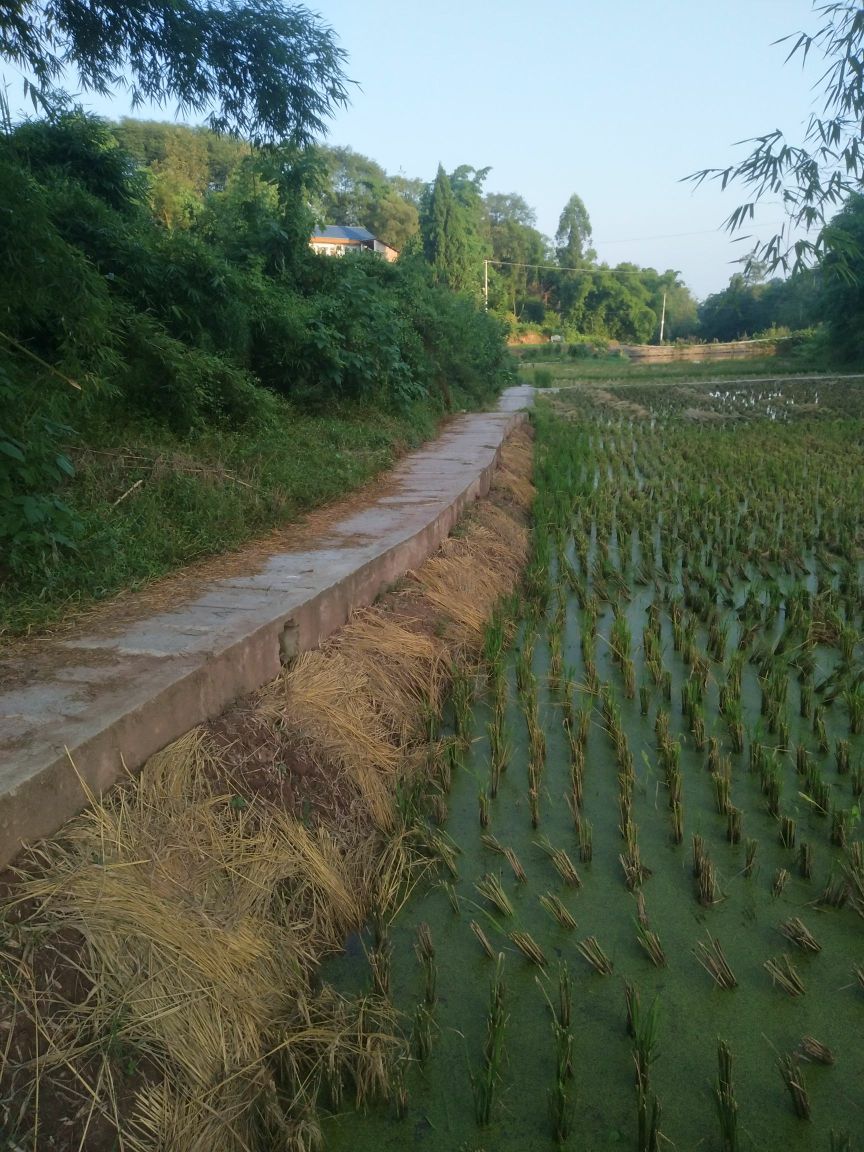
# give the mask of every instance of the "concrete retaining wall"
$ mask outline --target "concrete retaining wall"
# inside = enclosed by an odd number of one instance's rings
[[[244,575],[211,581],[195,599],[164,612],[73,640],[48,642],[38,661],[0,661],[11,685],[0,693],[0,865],[10,862],[24,841],[50,835],[86,804],[86,788],[97,794],[175,739],[277,676],[284,659],[315,647],[406,572],[422,563],[442,543],[467,505],[488,491],[503,441],[526,417],[520,409],[531,402],[533,389],[520,387],[506,392],[496,413],[461,416],[433,443],[407,457],[390,475],[382,496],[362,511],[346,513],[308,546],[274,555]]]

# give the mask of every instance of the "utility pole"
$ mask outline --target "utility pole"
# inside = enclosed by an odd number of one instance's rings
[[[488,259],[484,259],[484,310],[488,312],[488,271],[489,261]]]
[[[663,295],[660,328],[659,342],[662,346],[665,326],[665,318],[667,294],[664,289]]]

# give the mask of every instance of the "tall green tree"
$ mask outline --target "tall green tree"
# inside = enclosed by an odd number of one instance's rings
[[[589,251],[592,231],[589,215],[585,204],[577,194],[572,194],[561,213],[555,239],[556,253],[559,264],[563,267],[579,266],[583,261],[593,259],[594,253]]]
[[[424,256],[431,267],[436,282],[457,291],[465,290],[476,276],[476,271],[470,268],[470,251],[469,224],[464,204],[457,200],[451,181],[440,163],[435,180],[429,189],[420,219]]]
[[[536,213],[518,193],[490,193],[485,196],[484,201],[493,260],[499,263],[492,265],[492,278],[490,282],[490,306],[497,311],[510,314],[517,321],[523,319],[527,305],[531,319],[542,318],[545,312],[543,265],[550,262],[547,239],[535,228]]]
[[[209,113],[209,124],[217,130],[236,132],[260,141],[287,140],[304,144],[321,132],[336,106],[346,104],[348,91],[343,73],[345,54],[332,31],[307,9],[274,0],[90,0],[18,0],[0,6],[0,56],[14,63],[32,78],[31,93],[37,101],[50,101],[51,88],[71,69],[83,88],[104,94],[120,86],[129,88],[134,102],[175,103],[181,112]]]

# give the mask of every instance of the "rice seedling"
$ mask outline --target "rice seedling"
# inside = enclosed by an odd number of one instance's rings
[[[793,849],[796,841],[797,823],[795,819],[789,816],[781,816],[779,822],[779,834],[780,842],[784,848]]]
[[[484,829],[488,827],[489,821],[489,795],[485,788],[478,793],[479,818],[480,826]]]
[[[439,793],[434,793],[430,800],[430,814],[431,818],[437,827],[442,827],[447,821],[449,814],[449,809],[446,798]]]
[[[531,935],[526,932],[514,932],[509,934],[509,938],[527,960],[540,967],[545,967],[547,960],[542,948],[538,945]]]
[[[659,1000],[656,996],[647,1010],[643,1009],[640,996],[632,996],[629,1006],[633,1043],[634,1062],[636,1066],[637,1088],[647,1090],[649,1084],[651,1067],[659,1056]]]
[[[799,996],[805,992],[805,987],[789,956],[785,954],[780,958],[772,958],[764,962],[763,966],[770,975],[775,986],[779,986],[791,996]]]
[[[720,740],[716,737],[711,737],[708,742],[708,747],[707,768],[710,773],[715,774],[720,772],[721,756],[721,747]]]
[[[558,973],[558,1006],[556,1020],[560,1029],[569,1029],[571,1025],[572,1013],[572,983],[567,962],[560,962]]]
[[[471,930],[480,943],[483,950],[487,957],[491,959],[495,959],[495,952],[487,937],[480,926],[476,921],[472,920],[469,926]]]
[[[802,950],[808,952],[817,953],[822,948],[799,918],[795,917],[783,922],[778,929],[788,939]]]
[[[681,802],[677,802],[672,809],[672,841],[676,844],[682,844],[684,836],[684,827],[683,806]]]
[[[780,867],[775,870],[772,882],[772,893],[775,898],[781,895],[789,878],[789,873],[787,869]]]
[[[835,744],[835,759],[836,769],[839,775],[844,775],[849,773],[850,769],[850,752],[849,741],[845,739],[838,739]]]
[[[549,914],[563,927],[571,930],[577,928],[577,923],[575,919],[560,899],[559,897],[550,892],[539,897],[540,903]]]
[[[413,1017],[411,1035],[411,1046],[417,1060],[421,1062],[425,1061],[433,1050],[434,1022],[426,1003],[417,1006]]]
[[[694,834],[692,838],[692,852],[693,862],[692,869],[694,878],[698,880],[703,870],[706,857],[707,859],[704,838],[699,834]]]
[[[499,952],[490,992],[490,1006],[487,1014],[485,1042],[481,1070],[471,1076],[474,1097],[476,1122],[481,1128],[490,1125],[500,1082],[505,1053],[504,1039],[507,1022],[505,1007],[504,954]]]
[[[473,687],[467,674],[464,670],[458,669],[451,680],[451,697],[454,713],[455,726],[457,738],[464,747],[469,743],[472,723],[472,709]]]
[[[719,902],[721,897],[714,864],[706,853],[702,859],[696,886],[698,902],[704,907],[709,907]]]
[[[424,974],[425,984],[425,1002],[431,1006],[436,1003],[437,970],[434,947],[428,925],[422,922],[418,927],[415,945],[415,952]]]
[[[851,774],[851,785],[853,796],[858,800],[864,793],[864,762],[859,761],[853,768]]]
[[[575,1106],[566,1086],[566,1079],[559,1075],[556,1079],[553,1088],[547,1091],[548,1105],[553,1137],[559,1145],[563,1146],[568,1140],[571,1134],[575,1110]],[[565,1034],[565,1041],[572,1045],[572,1037],[569,1032]],[[560,1064],[561,1059],[560,1054],[558,1058]]]
[[[577,942],[575,946],[577,950],[596,972],[602,975],[611,974],[613,967],[612,963],[603,951],[596,938],[592,936]]]
[[[761,785],[763,793],[766,798],[766,805],[769,814],[776,819],[780,817],[781,778],[779,766],[775,760],[770,760],[763,769]]]
[[[655,967],[664,967],[666,963],[666,958],[658,934],[654,931],[644,926],[637,920],[636,924],[637,932],[637,939],[641,947],[645,950]]]
[[[707,945],[700,941],[696,945],[694,954],[698,962],[709,974],[718,986],[727,990],[734,989],[737,985],[737,981],[718,939],[709,933]]]
[[[728,841],[733,844],[739,843],[741,838],[742,809],[730,804],[727,809],[727,825],[726,836]]]
[[[812,718],[813,708],[813,686],[811,682],[807,681],[801,684],[799,700],[799,714],[801,718],[808,719]]]
[[[444,881],[441,885],[446,894],[452,910],[457,915],[461,915],[461,910],[460,899],[455,889],[455,886],[450,882]]]
[[[793,1055],[786,1055],[778,1058],[777,1062],[781,1077],[790,1095],[795,1114],[799,1119],[810,1120],[811,1116],[811,1106],[808,1090],[801,1066]]]
[[[635,1037],[635,1030],[634,1019],[637,1018],[640,1011],[640,994],[638,988],[631,982],[625,979],[624,986],[626,1013],[626,1031],[628,1036]]]
[[[796,750],[796,770],[797,774],[806,776],[810,765],[810,759],[808,751],[804,744],[798,743]]]
[[[505,847],[501,844],[493,834],[487,832],[481,835],[481,842],[485,848],[497,854],[505,855],[506,851]]]
[[[502,915],[508,917],[513,916],[513,907],[502,886],[499,877],[487,872],[474,886],[478,893],[486,899]]]
[[[650,875],[650,871],[642,864],[639,846],[635,838],[635,827],[628,843],[627,850],[618,857],[623,870],[626,888],[631,892],[640,888],[644,880]]]
[[[816,811],[823,816],[827,816],[830,806],[831,785],[822,778],[820,767],[814,764],[810,764],[805,781],[804,794],[811,802]]]
[[[593,831],[591,822],[581,816],[577,812],[576,819],[576,826],[579,849],[580,862],[585,863],[590,863],[593,857]]]
[[[578,743],[584,752],[586,748],[590,731],[591,714],[589,709],[579,709],[576,714],[577,720],[577,725],[576,730]]]
[[[529,808],[532,828],[536,830],[539,826],[540,822],[540,797],[539,788],[535,785],[531,785],[528,790]]]
[[[570,791],[565,798],[575,823],[581,810],[583,802],[583,786],[584,782],[583,769],[581,767],[571,769],[571,786]]]
[[[504,850],[504,854],[513,871],[516,880],[520,883],[527,883],[527,876],[518,857],[511,847]]]
[[[860,735],[864,729],[864,686],[856,684],[846,689],[843,693],[843,699],[848,714],[849,732],[853,735]]]
[[[438,864],[442,865],[453,879],[458,878],[458,856],[460,849],[444,831],[437,829],[426,835],[426,842],[424,846],[432,857]]]
[[[802,842],[799,847],[798,860],[798,867],[799,875],[805,879],[810,879],[812,875],[813,863],[813,859],[812,846],[807,842]]]
[[[392,956],[392,947],[389,941],[385,941],[378,947],[366,950],[366,955],[369,966],[373,989],[376,995],[388,1000],[390,993],[391,966]]]
[[[637,1140],[637,1152],[659,1152],[661,1134],[659,1128],[661,1112],[660,1104],[656,1095],[645,1090],[640,1085],[637,1090],[637,1119],[638,1123]]]
[[[510,749],[503,731],[501,722],[497,722],[488,724],[488,729],[490,748],[490,774],[489,793],[492,800],[497,797],[502,773],[506,770],[510,755]]]
[[[714,790],[715,802],[716,811],[721,815],[726,815],[730,806],[730,779],[726,776],[715,772],[712,776],[712,782]]]
[[[683,794],[683,778],[680,769],[674,768],[667,773],[666,781],[668,790],[668,805],[671,810],[681,803]]]
[[[802,1059],[827,1066],[832,1066],[835,1062],[834,1054],[831,1049],[811,1036],[805,1035],[800,1042],[796,1054]]]
[[[833,845],[844,848],[847,843],[851,821],[850,813],[846,809],[832,808],[831,815],[831,821],[830,840]]]
[[[544,836],[534,843],[543,850],[548,856],[564,882],[575,889],[581,887],[581,880],[566,851],[560,848],[555,848],[549,841],[547,837]]]
[[[718,1080],[714,1092],[720,1130],[722,1152],[738,1152],[739,1145],[738,1136],[738,1106],[735,1097],[732,1079],[732,1058],[730,1049],[725,1041],[718,1040]]]
[[[828,879],[817,901],[818,905],[840,909],[846,904],[849,897],[849,887],[845,878],[841,876],[836,876],[832,874]]]
[[[647,716],[650,709],[652,694],[651,686],[647,683],[642,683],[639,688],[640,712],[642,716]]]

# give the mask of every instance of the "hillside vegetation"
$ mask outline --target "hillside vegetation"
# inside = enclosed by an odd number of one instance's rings
[[[321,168],[313,154],[288,147],[260,150],[207,132],[175,129],[177,155],[206,158],[200,182],[177,180],[177,166],[135,157],[119,143],[134,134],[70,108],[46,120],[24,123],[0,138],[0,204],[0,248],[7,273],[0,284],[0,628],[15,631],[47,622],[74,602],[103,597],[205,554],[239,544],[250,535],[365,481],[406,447],[433,433],[436,420],[448,411],[485,403],[510,376],[503,326],[469,299],[439,284],[421,254],[389,265],[370,255],[340,261],[314,255],[307,246],[314,219],[309,203]]]

